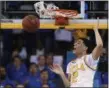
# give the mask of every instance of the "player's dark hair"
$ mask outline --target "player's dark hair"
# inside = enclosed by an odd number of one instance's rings
[[[88,47],[87,53],[90,53],[91,52],[90,48],[90,44],[91,45],[89,40],[85,38],[80,38],[78,39],[82,40],[85,46]]]
[[[89,43],[89,40],[85,38],[78,38],[81,39],[83,41],[84,45],[88,47]]]

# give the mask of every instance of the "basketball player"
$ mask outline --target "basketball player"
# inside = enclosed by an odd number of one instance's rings
[[[88,47],[87,44],[87,40],[85,39],[78,39],[74,44],[74,48],[73,52],[76,54],[77,58],[74,60],[73,60],[67,65],[67,69],[68,79],[66,77],[62,69],[59,65],[53,65],[51,68],[52,71],[58,74],[59,74],[63,81],[66,87],[93,87],[93,80],[97,64],[99,60],[99,57],[101,53],[103,47],[103,43],[100,35],[98,31],[99,22],[99,18],[97,18],[97,24],[95,28],[94,29],[95,36],[96,40],[96,45],[94,49],[91,53],[92,54],[87,54]]]

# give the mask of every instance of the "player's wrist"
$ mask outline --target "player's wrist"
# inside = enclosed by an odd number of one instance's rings
[[[63,76],[64,74],[63,70],[62,73],[61,71],[59,75]]]

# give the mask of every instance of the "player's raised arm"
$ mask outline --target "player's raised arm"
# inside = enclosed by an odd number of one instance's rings
[[[53,67],[52,65],[50,69],[55,73],[59,75],[60,75],[60,76],[62,79],[65,86],[66,87],[70,87],[70,82],[69,81],[65,75],[62,68],[60,67],[62,66],[57,65],[53,65]]]
[[[103,46],[102,38],[101,37],[98,31],[99,23],[99,18],[97,18],[97,24],[95,28],[94,26],[94,30],[96,41],[96,46],[92,52],[92,55],[93,59],[97,60],[101,53]]]

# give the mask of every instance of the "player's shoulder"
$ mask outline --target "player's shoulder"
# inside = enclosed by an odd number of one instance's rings
[[[92,54],[85,54],[87,55],[83,55],[82,58],[88,58],[92,56]]]
[[[76,59],[71,60],[68,64],[69,65],[77,64],[76,63]]]

